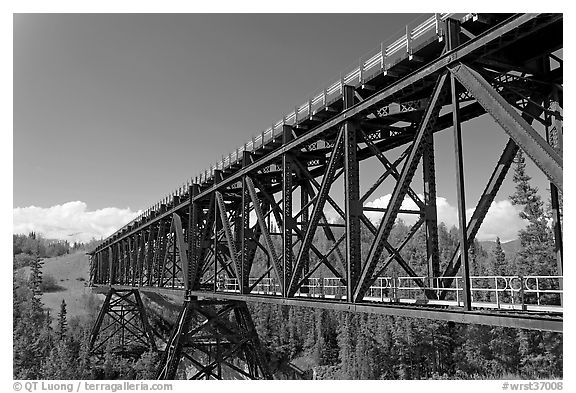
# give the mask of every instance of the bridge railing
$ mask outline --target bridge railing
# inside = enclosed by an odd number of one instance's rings
[[[532,309],[536,310],[559,309],[562,305],[562,276],[546,276],[542,275],[520,276],[489,276],[471,276],[471,289],[473,303],[478,307],[502,309]],[[417,277],[401,276],[399,277],[378,277],[367,292],[363,300],[377,302],[420,303],[463,306],[463,284],[461,276],[433,278],[423,276]],[[337,278],[309,278],[296,293],[296,297],[309,297],[339,299],[346,300],[346,286]],[[249,286],[255,285],[251,293],[277,296],[281,295],[280,286],[277,280],[273,278],[263,278],[257,284],[255,279],[249,279]],[[238,280],[234,278],[225,278],[218,281],[216,290],[226,292],[240,292]],[[426,289],[436,294],[436,299],[431,299],[426,297],[422,287],[417,284],[418,281],[427,284]],[[445,288],[441,285],[442,281],[447,278],[453,279],[453,286]],[[449,294],[444,300],[440,300],[440,293],[445,291]]]

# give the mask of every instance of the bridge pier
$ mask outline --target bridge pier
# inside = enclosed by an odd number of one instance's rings
[[[273,379],[262,353],[260,342],[249,311],[245,302],[233,300],[221,300],[209,299],[201,300],[194,297],[186,299],[167,345],[161,362],[158,369],[157,379],[164,379],[168,380],[184,378],[190,379]]]
[[[148,322],[145,310],[138,289],[117,289],[110,287],[91,333],[89,347],[91,355],[102,356],[106,351],[130,357],[136,357],[148,350],[157,350]]]

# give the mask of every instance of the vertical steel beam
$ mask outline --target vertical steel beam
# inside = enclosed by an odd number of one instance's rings
[[[146,253],[146,230],[142,230],[140,233],[140,244],[138,262],[138,286],[142,286],[143,282],[144,270],[145,259]],[[150,232],[152,228],[148,228],[147,231]]]
[[[114,280],[115,276],[114,272],[114,268],[116,264],[114,262],[114,257],[113,253],[114,249],[114,246],[108,246],[108,280],[110,285],[114,284]]]
[[[213,227],[215,222],[216,208],[215,198],[213,193],[208,196],[209,202],[207,210],[203,218],[204,223],[202,229],[199,241],[199,248],[197,260],[197,265],[192,267],[197,273],[192,275],[195,279],[191,285],[195,288],[199,287],[201,276],[205,266],[208,262],[206,258],[211,246],[210,240],[213,233]],[[199,213],[203,210],[199,209]]]
[[[283,213],[282,238],[283,246],[282,250],[283,266],[283,297],[287,296],[288,281],[292,275],[293,259],[293,253],[292,249],[293,245],[292,230],[287,220],[292,217],[292,197],[293,177],[292,160],[289,152],[282,154],[282,187]],[[291,127],[283,124],[283,144],[289,143],[293,138],[293,132]]]
[[[459,63],[449,68],[451,73],[492,117],[502,128],[534,162],[559,190],[563,189],[563,159],[539,134],[480,74],[463,64]]]
[[[458,207],[459,227],[459,242],[461,253],[461,262],[463,273],[463,290],[464,308],[471,311],[471,302],[470,277],[468,257],[468,244],[466,210],[465,199],[463,157],[461,135],[461,124],[458,91],[454,75],[451,75],[452,116],[453,118],[453,133],[455,153],[456,173],[456,180]],[[460,26],[458,21],[450,19],[446,21],[447,41],[447,49],[451,50],[457,47],[460,43],[459,37],[460,31]]]
[[[214,211],[213,240],[213,244],[214,252],[213,250],[214,264],[214,291],[217,291],[218,287],[218,268],[219,244],[218,234],[221,227],[221,220],[218,219],[218,212],[219,208],[216,202],[216,195],[214,192]]]
[[[224,234],[226,239],[230,255],[237,278],[240,279],[241,275],[241,269],[239,265],[238,256],[234,240],[227,215],[226,206],[224,202],[222,194],[218,191],[216,191],[215,194],[221,221],[224,230]]]
[[[372,244],[367,258],[362,270],[360,278],[355,290],[354,297],[355,301],[361,300],[369,287],[372,278],[372,274],[375,270],[379,262],[383,250],[386,244],[396,218],[414,175],[423,152],[424,142],[426,135],[434,129],[439,112],[445,98],[445,84],[447,76],[445,73],[439,77],[415,137],[411,151],[407,158],[399,178],[394,189],[388,205]]]
[[[115,281],[110,284],[116,283],[120,284],[121,283],[121,279],[123,272],[123,264],[122,249],[121,247],[122,241],[118,241],[115,245],[114,250],[115,259],[114,264],[114,280]]]
[[[146,246],[145,267],[146,265],[146,282],[145,280],[147,286],[151,286],[153,278],[153,268],[154,246],[156,225],[153,224],[149,226],[148,238]]]
[[[249,292],[249,278],[253,257],[255,253],[251,253],[250,238],[252,235],[250,225],[250,201],[251,201],[246,180],[246,176],[242,176],[241,216],[241,226],[240,230],[241,242],[241,284],[240,291],[244,294]],[[249,151],[243,151],[242,162],[242,166],[247,168],[251,163],[251,157]]]
[[[173,282],[173,286],[174,286],[177,275],[178,272],[182,272],[183,276],[184,286],[186,289],[187,275],[187,269],[188,263],[187,252],[188,246],[185,240],[183,230],[182,221],[179,215],[174,212],[172,216],[172,221],[174,249],[174,263],[172,277]],[[177,259],[180,263],[180,266],[177,265]],[[178,251],[175,250],[177,246]]]
[[[266,224],[262,210],[260,201],[256,193],[252,179],[247,176],[245,180],[251,200],[253,204],[256,217],[265,241],[265,245],[268,252],[281,287],[281,293],[284,294],[284,283],[283,270],[279,263],[275,248],[270,236],[269,230]]]
[[[430,278],[430,286],[434,286],[434,278],[440,277],[440,267],[438,238],[437,217],[436,194],[435,160],[434,151],[434,133],[429,133],[425,139],[425,146],[423,154],[423,169],[424,191],[424,211],[426,235],[427,265],[428,269],[428,275]]]
[[[453,120],[454,143],[456,163],[456,179],[458,206],[459,228],[459,241],[461,253],[461,261],[463,277],[463,292],[464,308],[470,311],[472,307],[471,303],[470,276],[468,256],[468,248],[467,225],[465,199],[464,178],[463,157],[461,135],[461,126],[460,119],[458,95],[455,76],[451,75],[451,84]]]
[[[118,248],[117,252],[119,264],[118,274],[117,279],[117,283],[119,284],[123,284],[125,283],[126,269],[126,261],[124,253],[124,244],[125,240],[121,240],[118,244]]]
[[[101,261],[102,257],[99,252],[89,256],[90,276],[89,280],[90,284],[92,284],[99,281],[98,280],[101,272]]]
[[[198,269],[199,265],[198,257],[199,258],[200,241],[199,237],[200,233],[199,228],[199,219],[201,206],[199,205],[199,201],[195,200],[196,195],[199,193],[199,184],[191,184],[189,187],[190,202],[189,211],[188,234],[188,263],[184,271],[185,283],[186,291],[193,289],[199,289],[194,285],[197,281],[196,277],[199,273]]]
[[[309,214],[310,210],[308,205],[309,203],[309,198],[308,187],[310,187],[309,181],[305,179],[301,179],[300,184],[300,205],[302,210],[301,219],[301,232],[305,234],[308,228],[309,222]],[[310,267],[309,254],[306,254],[301,256],[302,271],[304,276],[308,273]],[[308,286],[301,287],[301,292],[306,293],[308,292]]]
[[[557,263],[557,269],[558,275],[563,275],[563,245],[559,193],[558,189],[554,183],[550,182],[550,187],[552,211],[552,220],[555,243],[555,251]],[[556,115],[552,115],[552,128],[548,127],[546,129],[547,142],[562,156],[563,138],[563,129],[562,122]],[[554,88],[552,95],[552,98],[550,102],[550,109],[555,113],[559,113],[560,109],[558,93],[558,89]]]
[[[166,224],[164,218],[159,221],[159,227],[157,240],[157,244],[155,256],[155,268],[154,266],[155,274],[154,273],[156,286],[160,287],[162,283],[162,277],[164,260],[166,245]]]
[[[344,142],[344,181],[346,249],[346,255],[347,299],[354,302],[353,293],[354,289],[358,282],[361,270],[361,258],[360,217],[363,213],[363,207],[360,199],[359,176],[359,165],[357,157],[357,125],[351,120],[347,120],[344,124],[343,134]],[[354,87],[346,85],[344,88],[344,109],[348,109],[354,105]]]
[[[127,271],[125,283],[128,285],[132,285],[133,277],[134,279],[134,265],[135,265],[133,248],[134,250],[134,238],[130,235],[125,243],[125,251],[127,259]]]
[[[496,165],[473,213],[467,227],[467,238],[469,243],[473,241],[479,229],[507,174],[519,149],[513,139],[509,139]],[[460,246],[458,245],[448,265],[444,271],[443,275],[442,286],[446,288],[451,286],[453,279],[451,278],[457,274],[461,265],[461,253]],[[522,116],[529,124],[542,113],[542,107],[535,104],[529,104],[524,110]],[[443,290],[439,298],[444,299],[448,292]],[[536,103],[542,98],[536,95],[532,98]]]
[[[337,166],[342,154],[343,136],[342,130],[336,138],[332,152],[326,172],[322,180],[321,186],[316,199],[308,227],[303,239],[298,255],[295,268],[291,279],[288,294],[291,297],[296,291],[296,285],[300,278],[302,269],[303,256],[308,255],[314,235],[323,212],[324,207],[328,196],[329,191],[333,181]]]
[[[139,244],[140,238],[140,233],[136,233],[133,237],[131,255],[132,265],[131,286],[136,286],[136,282],[138,269]]]

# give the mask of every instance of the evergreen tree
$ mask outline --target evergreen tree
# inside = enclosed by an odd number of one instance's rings
[[[514,194],[510,196],[513,204],[522,206],[523,210],[519,213],[521,218],[528,221],[526,228],[520,231],[519,235],[521,246],[518,256],[518,266],[519,274],[526,275],[547,275],[555,273],[555,265],[554,244],[552,231],[548,228],[546,217],[544,213],[543,202],[539,194],[537,189],[530,184],[531,177],[526,172],[526,165],[523,153],[519,150],[516,160],[516,165],[513,179],[516,185]]]
[[[66,303],[64,299],[61,301],[60,311],[58,315],[57,326],[57,333],[60,340],[62,340],[65,338],[67,330],[67,316]]]
[[[499,237],[497,237],[495,247],[493,251],[492,266],[491,270],[493,275],[505,275],[507,272],[507,266],[506,257],[504,252],[502,248],[501,242]]]
[[[353,341],[352,322],[351,324],[352,314],[344,311],[340,316],[337,331],[337,339],[339,350],[339,367],[342,378],[346,379],[351,378],[352,369],[354,361]]]
[[[523,211],[520,213],[520,217],[531,222],[535,222],[541,220],[544,215],[543,205],[543,201],[538,193],[538,189],[530,184],[531,177],[527,174],[525,158],[522,150],[519,150],[515,159],[515,169],[513,177],[513,180],[515,184],[515,193],[509,197],[514,205],[519,205],[523,207]]]

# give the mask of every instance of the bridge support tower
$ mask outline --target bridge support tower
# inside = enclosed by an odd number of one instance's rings
[[[138,289],[117,289],[110,287],[91,333],[89,346],[91,355],[100,356],[109,351],[116,354],[129,357],[137,357],[149,350],[157,350]]]
[[[245,302],[229,300],[199,300],[194,297],[186,299],[165,350],[164,355],[158,369],[157,378],[167,380],[184,378],[192,379],[273,379],[268,369],[250,313]]]

